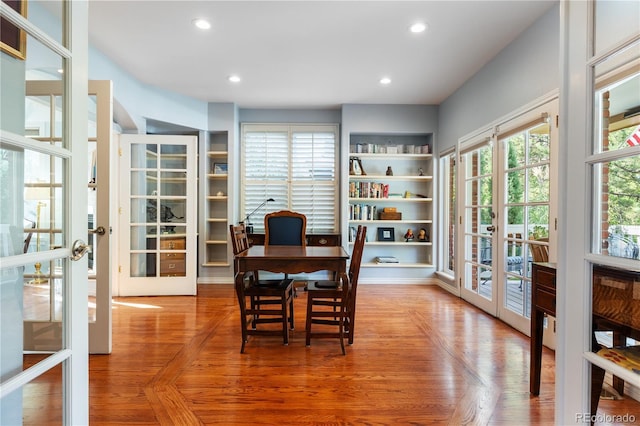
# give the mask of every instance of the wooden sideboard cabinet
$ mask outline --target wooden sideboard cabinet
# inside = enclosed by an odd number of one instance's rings
[[[308,246],[341,246],[341,234],[307,234],[306,237]],[[252,233],[248,235],[250,245],[264,245],[265,235],[261,234]]]
[[[556,263],[543,262],[534,262],[532,266],[532,300],[531,323],[531,333],[530,337],[531,341],[530,356],[530,393],[534,395],[539,395],[540,387],[541,366],[542,350],[544,313],[556,317]]]
[[[164,277],[179,276],[185,276],[186,272],[186,254],[184,251],[186,248],[186,237],[160,237],[160,250],[179,250],[182,252],[160,252],[160,276]]]

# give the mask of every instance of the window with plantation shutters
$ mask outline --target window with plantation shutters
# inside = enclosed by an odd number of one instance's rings
[[[241,206],[243,218],[257,208],[248,221],[254,226],[254,232],[264,232],[264,215],[268,212],[286,209],[296,211],[306,215],[307,219],[307,233],[332,233],[337,232],[338,195],[336,159],[338,131],[337,125],[303,125],[243,124],[242,129],[242,195]],[[259,208],[260,204],[271,198],[275,200]]]

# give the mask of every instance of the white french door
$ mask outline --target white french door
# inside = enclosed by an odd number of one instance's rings
[[[196,295],[196,282],[197,192],[197,136],[146,135],[120,135],[120,227],[119,296],[146,295]]]
[[[495,284],[497,272],[494,256],[497,237],[495,231],[498,221],[495,203],[494,173],[495,167],[495,145],[490,136],[482,135],[460,150],[459,165],[459,206],[460,218],[459,247],[461,247],[461,263],[458,276],[461,277],[461,297],[493,315],[497,315],[497,293]]]
[[[460,271],[462,297],[526,334],[530,333],[531,293],[531,244],[547,245],[550,249],[550,260],[555,259],[556,223],[556,209],[557,203],[555,161],[557,149],[557,134],[556,117],[558,112],[557,101],[553,100],[505,122],[461,145],[460,163],[459,206],[462,256]]]
[[[0,424],[28,424],[31,414],[45,410],[51,423],[75,425],[88,424],[88,323],[87,290],[88,272],[86,167],[87,163],[87,79],[87,35],[87,2],[66,2],[60,11],[61,23],[50,22],[46,30],[37,27],[5,2],[0,2],[0,14],[19,31],[25,34],[23,56],[11,57],[3,51],[0,55],[2,95],[0,101],[0,270]],[[35,354],[24,351],[23,318],[29,313],[40,308],[54,311],[59,322],[53,327],[39,330],[40,338],[60,343],[57,348]],[[39,98],[39,104],[50,112],[41,122],[34,123],[26,121],[32,104],[26,100],[26,81],[41,80],[45,77],[62,85],[61,96]],[[43,299],[29,294],[29,285],[35,288],[47,285],[54,289],[52,296]],[[40,378],[49,371],[58,380],[46,384],[46,392],[37,393],[44,387]],[[37,403],[26,404],[35,391]]]
[[[112,107],[112,83],[108,81],[89,81],[88,107],[87,172],[88,230],[86,241],[93,249],[88,253],[89,353],[106,354],[111,352],[112,341],[111,326],[111,262],[112,256],[110,206],[110,174]],[[25,284],[29,297],[48,299],[47,309],[33,309],[24,313],[24,348],[29,351],[58,350],[61,346],[61,326],[59,305],[55,302],[59,289],[53,286],[56,268],[46,264],[41,268],[40,277]],[[53,142],[57,123],[48,119],[56,113],[50,109],[62,100],[62,82],[49,80],[32,80],[26,82],[26,125],[30,138],[44,142]],[[32,209],[26,212],[25,220],[29,226],[25,230],[30,240],[25,246],[25,252],[38,252],[43,241],[55,241],[57,227],[43,227],[46,218],[54,217],[57,204],[48,202],[54,187],[43,184],[44,178],[33,176],[26,182],[27,207]],[[38,198],[37,192],[45,193]],[[47,173],[50,169],[40,169]]]

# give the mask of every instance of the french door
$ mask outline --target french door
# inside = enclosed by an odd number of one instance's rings
[[[88,299],[87,218],[87,82],[86,78],[88,49],[86,45],[88,6],[85,2],[60,2],[60,22],[49,21],[46,29],[39,28],[5,2],[0,2],[0,14],[7,19],[2,25],[13,25],[24,40],[15,53],[0,52],[2,88],[0,104],[0,303],[0,424],[28,424],[31,414],[46,410],[48,419],[53,424],[88,424]],[[29,312],[41,307],[59,312],[59,322],[54,329],[39,330],[60,346],[35,354],[24,353],[23,317]],[[61,96],[40,98],[38,106],[47,108],[50,113],[40,122],[27,122],[30,104],[26,97],[26,81],[43,79],[44,75],[62,85]],[[41,299],[27,294],[29,284],[35,287],[47,285],[54,288],[53,298]],[[40,380],[45,373],[51,373],[58,381]],[[28,2],[11,2],[24,5]]]
[[[533,243],[550,247],[550,260],[555,259],[556,223],[556,184],[554,163],[557,147],[557,101],[551,101],[493,128],[460,148],[460,217],[462,257],[461,274],[461,296],[489,313],[500,318],[525,334],[529,334],[531,306],[531,265],[533,260],[530,247]]]
[[[197,261],[196,238],[197,204],[196,200],[197,174],[197,136],[146,135],[120,135],[120,253],[119,268],[120,275],[119,296],[144,295],[196,295],[196,267]]]
[[[88,231],[86,241],[93,249],[88,253],[89,335],[89,353],[106,354],[111,352],[112,341],[111,326],[111,268],[112,248],[111,244],[110,183],[111,136],[112,116],[112,85],[110,81],[89,81],[88,108],[87,173]],[[55,284],[57,270],[54,264],[46,263],[41,266],[36,277],[25,284],[25,294],[30,298],[47,300],[47,304],[40,304],[44,308],[26,310],[24,317],[24,350],[29,351],[58,350],[62,346],[61,335],[60,307],[55,301],[60,290]],[[25,184],[26,204],[25,221],[27,225],[25,231],[30,243],[25,243],[25,253],[38,252],[47,241],[55,241],[58,228],[54,226],[46,226],[54,216],[59,204],[50,202],[50,195],[55,192],[56,182],[49,185],[42,183],[47,180],[38,173],[58,173],[55,163],[47,167],[39,168],[27,174]],[[61,82],[49,80],[32,80],[26,82],[26,126],[30,138],[43,142],[54,143],[57,123],[48,119],[56,113],[51,108],[59,103],[63,95]],[[38,159],[28,158],[27,162],[38,163]],[[37,273],[33,268],[27,268],[28,273]]]

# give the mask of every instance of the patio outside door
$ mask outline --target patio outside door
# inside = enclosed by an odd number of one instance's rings
[[[459,210],[461,214],[459,223],[463,229],[458,234],[462,240],[458,246],[462,247],[461,290],[461,297],[493,315],[497,315],[496,303],[497,295],[495,284],[497,273],[496,265],[494,261],[496,236],[495,232],[498,221],[494,204],[494,144],[490,137],[483,137],[477,142],[460,153],[460,169]]]
[[[530,331],[531,293],[531,244],[549,245],[552,261],[555,257],[556,209],[555,170],[553,166],[557,148],[557,100],[543,105],[504,123],[463,146],[460,152],[460,216],[462,257],[461,274],[461,297],[528,335]]]

